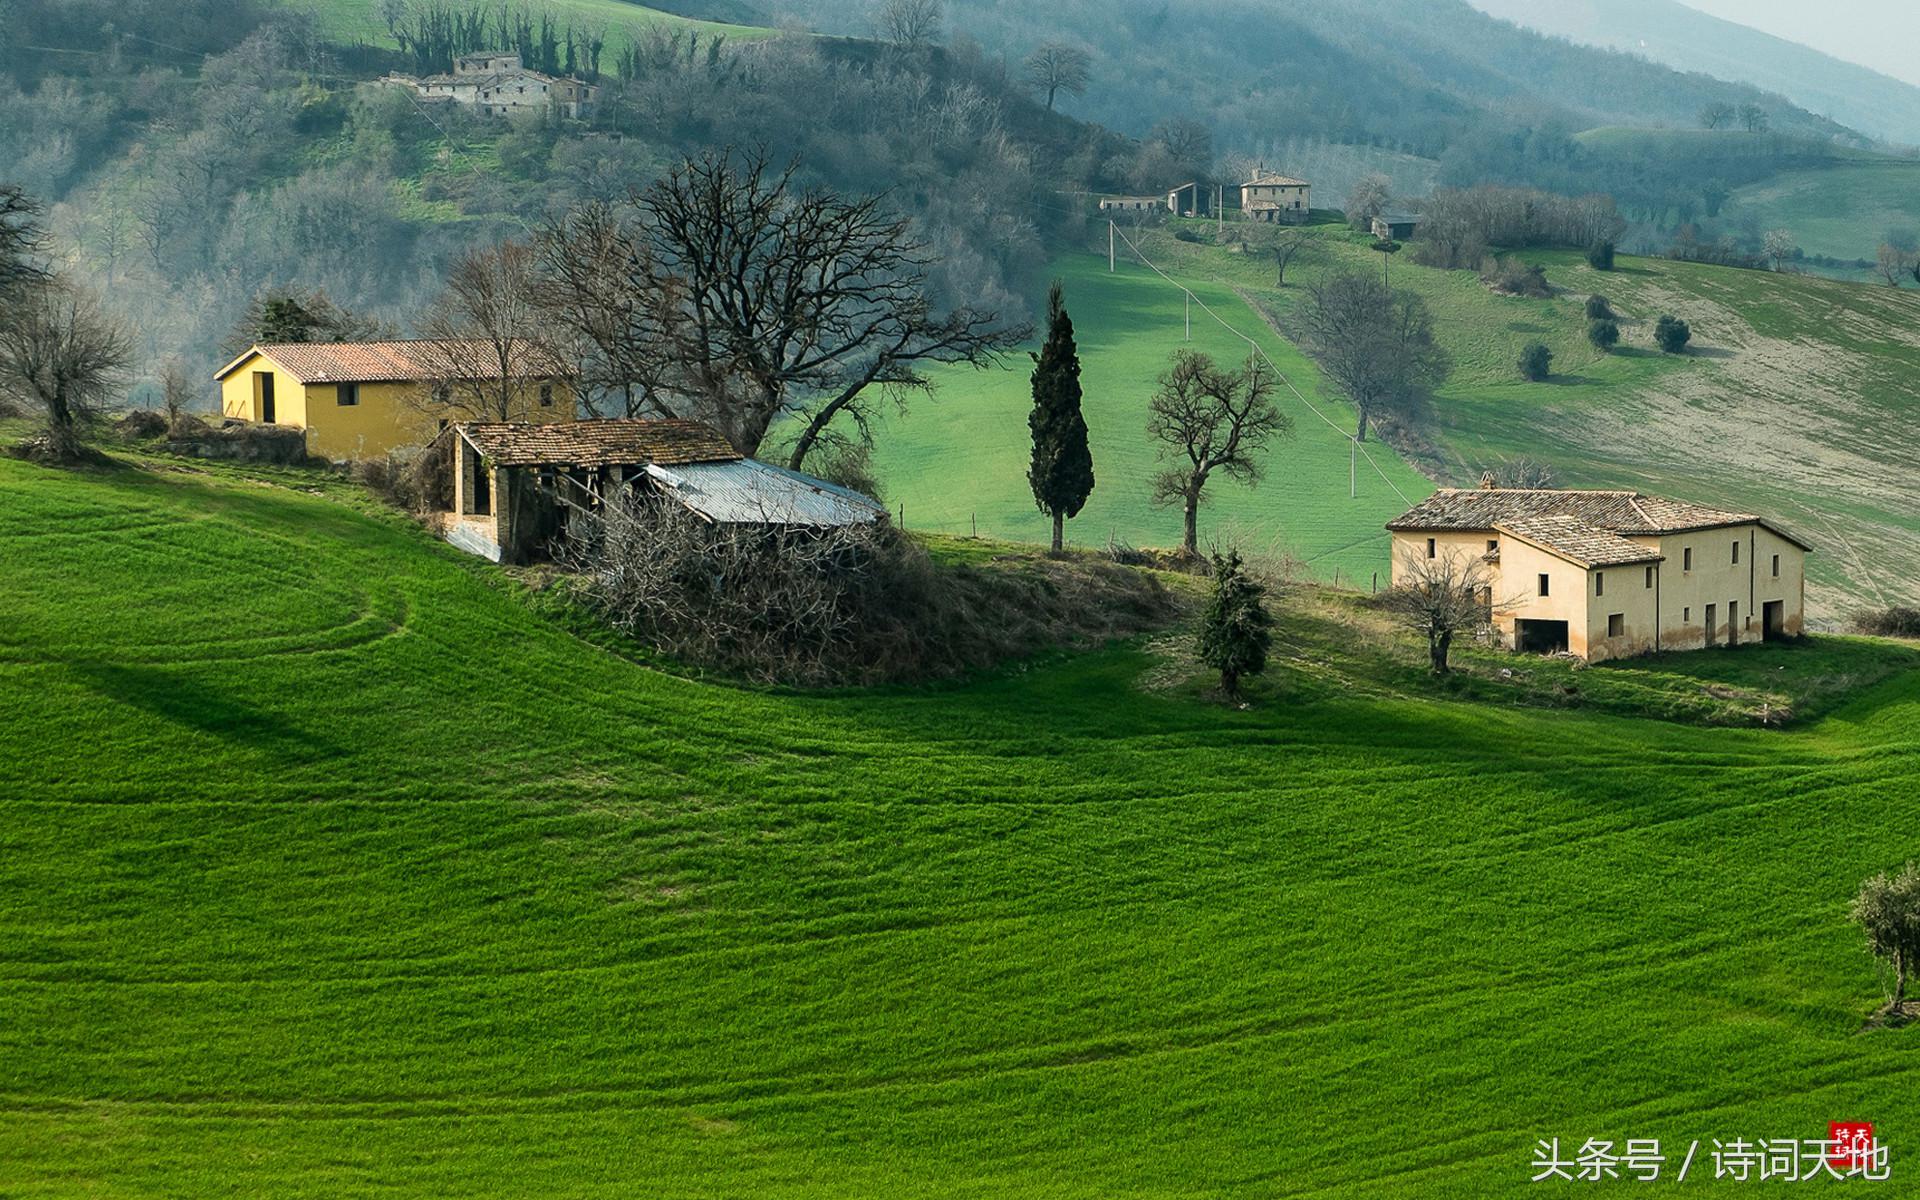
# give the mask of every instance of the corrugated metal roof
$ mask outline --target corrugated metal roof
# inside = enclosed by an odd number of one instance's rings
[[[694,512],[717,523],[834,526],[871,523],[884,519],[887,511],[874,500],[856,491],[807,475],[751,459],[740,459],[729,462],[710,462],[681,465],[649,465],[647,471],[665,493]]]

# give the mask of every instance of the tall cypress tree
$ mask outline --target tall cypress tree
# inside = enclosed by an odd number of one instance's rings
[[[1038,507],[1053,518],[1052,550],[1062,550],[1064,521],[1080,512],[1095,484],[1087,428],[1081,410],[1080,369],[1072,322],[1065,308],[1061,284],[1055,280],[1049,292],[1047,337],[1041,353],[1033,356],[1036,365],[1031,378],[1034,403],[1029,422],[1033,445],[1029,481]]]

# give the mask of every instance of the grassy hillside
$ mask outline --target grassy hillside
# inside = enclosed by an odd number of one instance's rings
[[[1534,1139],[1772,1137],[1823,1137],[1829,1119],[1870,1117],[1897,1148],[1920,1130],[1912,1031],[1861,1033],[1881,988],[1842,909],[1859,878],[1909,854],[1920,732],[1920,676],[1907,671],[1793,733],[1442,702],[1340,684],[1290,616],[1263,702],[1230,710],[1155,681],[1167,662],[1152,646],[1124,646],[943,689],[811,697],[740,690],[657,674],[541,621],[500,576],[320,477],[170,466],[68,476],[0,458],[0,695],[0,1089],[7,1190],[28,1195],[972,1196],[1525,1195]]]
[[[1836,169],[1793,171],[1736,190],[1728,210],[1731,217],[1751,220],[1762,229],[1786,228],[1807,254],[1873,261],[1879,245],[1895,230],[1920,238],[1920,162],[1882,160],[1847,165]]]
[[[658,25],[732,37],[765,35],[769,30],[687,18],[623,0],[550,0],[540,7],[551,12],[562,21],[570,20],[590,26],[603,25],[610,31],[610,46],[623,45],[625,36],[633,31]],[[347,41],[358,40],[383,47],[392,44],[376,4],[355,0],[282,0],[287,6],[313,12],[324,34]]]
[[[1542,301],[1496,295],[1472,273],[1424,269],[1399,256],[1391,266],[1393,282],[1425,297],[1456,365],[1435,406],[1432,433],[1441,453],[1435,470],[1457,484],[1473,483],[1483,468],[1522,454],[1547,460],[1567,485],[1632,486],[1771,515],[1814,541],[1810,606],[1828,620],[1860,605],[1920,597],[1920,445],[1902,433],[1920,409],[1920,294],[1830,280],[1625,257],[1616,273],[1595,272],[1573,253],[1539,253],[1557,294]],[[1277,290],[1254,229],[1255,252],[1242,255],[1154,234],[1147,250],[1183,276],[1237,285],[1285,325],[1314,276],[1341,266],[1378,270],[1380,258],[1358,237],[1322,226],[1317,256]],[[1593,291],[1607,294],[1624,316],[1622,349],[1604,356],[1587,345],[1582,304]],[[1688,319],[1695,333],[1692,354],[1660,355],[1650,344],[1653,321],[1667,311]],[[1554,376],[1543,384],[1521,381],[1515,364],[1523,345],[1542,340],[1554,350]]]
[[[1262,551],[1289,552],[1307,561],[1317,576],[1370,583],[1371,573],[1390,566],[1384,522],[1430,492],[1432,487],[1385,446],[1369,444],[1372,461],[1358,460],[1357,497],[1350,497],[1352,409],[1326,391],[1313,364],[1271,330],[1229,287],[1195,280],[1194,293],[1226,326],[1195,305],[1190,344],[1184,293],[1131,260],[1109,275],[1105,256],[1077,255],[1057,261],[1083,364],[1083,404],[1092,440],[1097,487],[1068,532],[1079,545],[1104,545],[1111,536],[1136,545],[1178,545],[1180,510],[1150,503],[1150,482],[1158,467],[1144,429],[1156,378],[1174,351],[1190,345],[1229,363],[1244,363],[1253,337],[1305,399],[1283,389],[1277,402],[1293,422],[1293,437],[1275,442],[1266,457],[1266,479],[1251,489],[1221,477],[1211,484],[1202,513],[1203,536],[1220,536]],[[1026,478],[1029,456],[1030,363],[1023,357],[1002,370],[945,372],[937,398],[888,419],[878,434],[877,460],[890,504],[903,505],[909,528],[985,534],[1023,540],[1045,540],[1050,522],[1035,506]],[[1330,418],[1331,425],[1314,416],[1308,404]]]

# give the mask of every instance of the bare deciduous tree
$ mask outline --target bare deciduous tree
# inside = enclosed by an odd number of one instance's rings
[[[0,185],[0,301],[22,289],[45,281],[48,272],[39,258],[45,247],[44,234],[40,225],[42,206],[17,185]]]
[[[1056,96],[1060,91],[1075,96],[1083,95],[1088,81],[1090,60],[1087,52],[1077,47],[1061,43],[1047,43],[1035,50],[1025,61],[1027,79],[1032,86],[1045,93],[1047,109],[1051,111],[1054,107]]]
[[[1357,412],[1357,439],[1365,441],[1369,422],[1380,412],[1407,408],[1445,377],[1450,359],[1434,339],[1431,317],[1422,299],[1412,292],[1392,289],[1368,273],[1348,272],[1332,276],[1313,287],[1303,315],[1318,363],[1354,404]]]
[[[1705,105],[1699,110],[1698,119],[1703,127],[1710,130],[1717,129],[1731,122],[1736,114],[1736,109],[1732,104],[1722,101],[1715,101]]]
[[[569,361],[577,365],[582,404],[592,413],[629,417],[671,415],[675,375],[674,340],[684,297],[676,279],[641,265],[647,251],[626,212],[608,202],[590,201],[548,224],[534,241],[539,267],[538,296],[556,336],[564,342]],[[637,289],[629,286],[635,277],[657,281],[656,286]]]
[[[159,377],[162,405],[167,417],[168,432],[177,429],[193,404],[194,388],[184,364],[177,358],[169,358],[162,368]]]
[[[874,391],[899,397],[933,389],[924,368],[933,362],[987,366],[1030,337],[1031,329],[969,305],[938,313],[927,295],[928,249],[875,197],[846,200],[825,189],[798,190],[793,167],[772,171],[764,155],[716,151],[682,164],[636,200],[640,247],[627,284],[630,294],[674,293],[682,299],[674,321],[674,350],[685,415],[708,419],[745,455],[755,454],[777,416],[796,413],[803,423],[788,463],[797,469],[828,425],[843,414],[864,428]]]
[[[944,15],[942,0],[882,0],[875,14],[876,31],[881,39],[902,51],[917,52],[926,49],[938,40]]]
[[[1913,271],[1920,260],[1912,251],[1900,248],[1890,243],[1882,243],[1877,250],[1876,269],[1888,286],[1896,288],[1901,287],[1901,279]]]
[[[1756,103],[1742,103],[1738,109],[1738,117],[1745,131],[1756,133],[1763,132],[1768,128],[1768,113]]]
[[[1314,235],[1303,229],[1291,229],[1280,234],[1273,245],[1273,250],[1277,272],[1277,286],[1285,288],[1287,270],[1296,258],[1306,251],[1315,240]]]
[[[466,254],[452,267],[444,295],[420,326],[426,340],[418,352],[428,370],[427,390],[415,402],[436,411],[449,411],[482,419],[509,420],[526,413],[540,389],[565,374],[546,338],[533,250],[524,243],[507,242]]]
[[[1352,228],[1363,231],[1369,229],[1374,218],[1384,213],[1391,199],[1391,182],[1385,175],[1371,174],[1357,180],[1349,191],[1346,201],[1345,214]]]
[[[1777,272],[1784,270],[1787,262],[1792,259],[1797,247],[1791,232],[1783,227],[1766,231],[1763,237],[1763,251]]]
[[[67,280],[56,279],[29,286],[7,305],[6,319],[0,322],[0,392],[45,413],[47,456],[60,462],[80,458],[85,426],[109,396],[133,357],[133,338],[124,326],[101,311],[94,299]]]
[[[1208,481],[1216,469],[1250,486],[1263,476],[1260,453],[1274,437],[1291,434],[1291,421],[1271,402],[1276,380],[1263,365],[1256,363],[1244,370],[1224,370],[1205,354],[1183,349],[1174,353],[1171,365],[1159,378],[1158,389],[1150,403],[1149,436],[1159,443],[1159,458],[1170,465],[1154,478],[1152,495],[1156,504],[1180,503],[1183,511],[1183,553],[1197,556],[1197,510]]]
[[[1383,594],[1382,605],[1404,627],[1426,638],[1431,670],[1440,675],[1450,671],[1449,654],[1456,637],[1475,636],[1491,628],[1497,605],[1492,593],[1492,573],[1480,556],[1450,551],[1430,558],[1412,551],[1403,555],[1394,585]]]

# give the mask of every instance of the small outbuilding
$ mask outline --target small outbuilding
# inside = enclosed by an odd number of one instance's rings
[[[444,534],[453,545],[498,562],[519,563],[541,556],[579,519],[635,495],[652,495],[714,523],[819,528],[884,521],[886,510],[870,498],[831,482],[741,456],[715,429],[696,421],[665,419],[606,419],[556,425],[509,422],[471,422],[449,426],[435,450],[451,456],[452,509],[444,521]]]
[[[1371,223],[1371,233],[1377,239],[1383,241],[1404,241],[1412,237],[1418,227],[1420,219],[1417,214],[1395,213],[1384,213],[1374,217]]]

